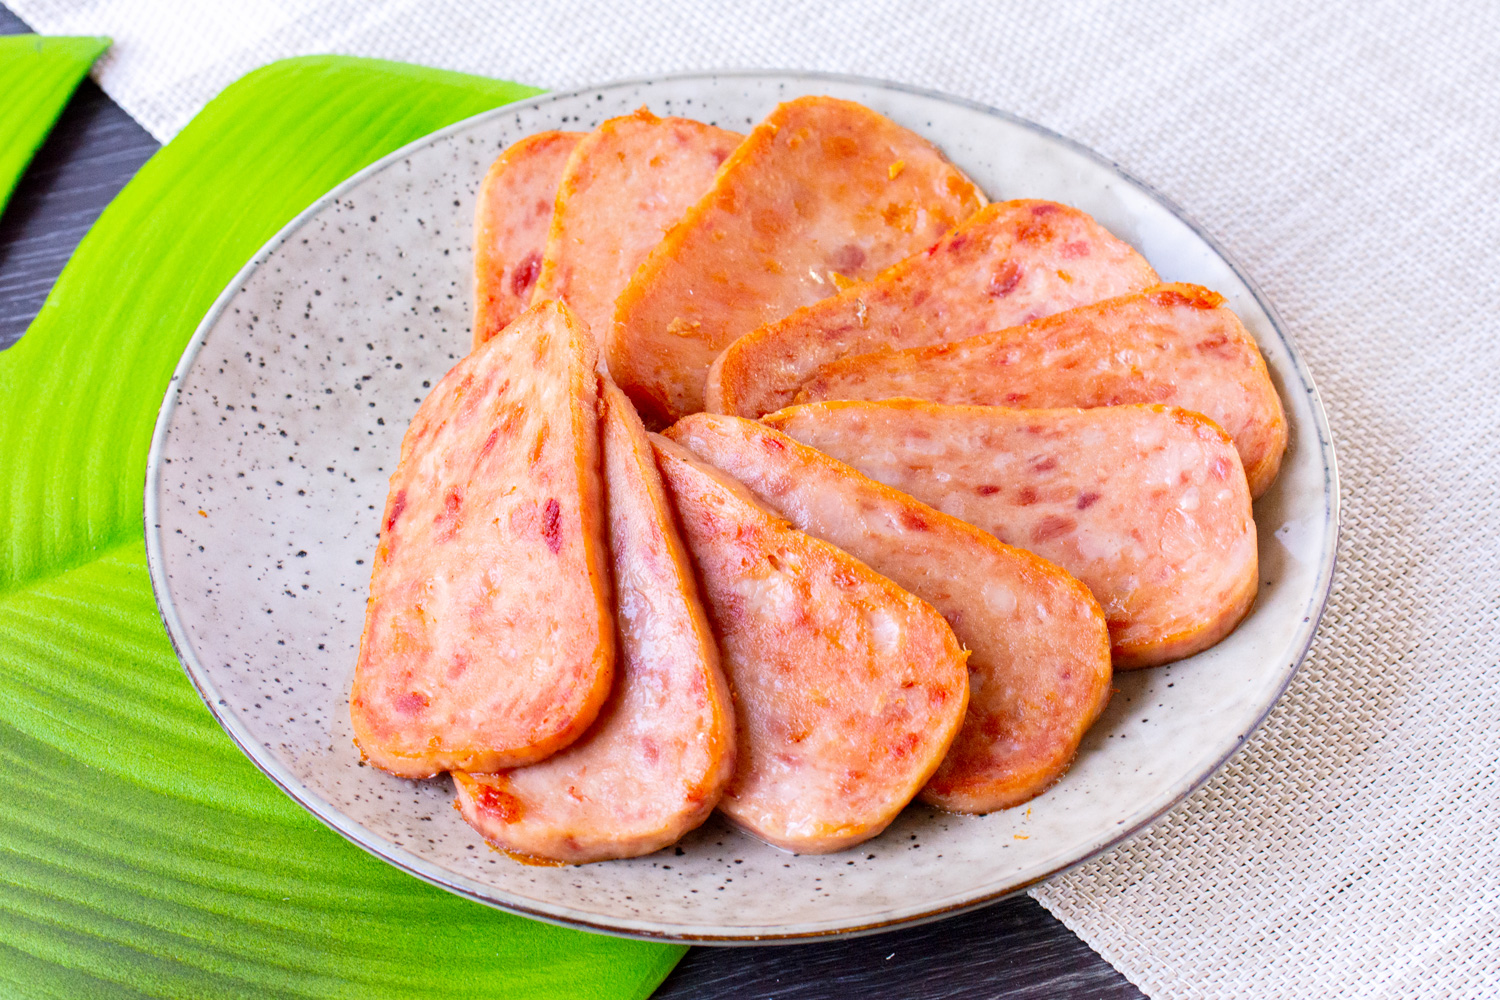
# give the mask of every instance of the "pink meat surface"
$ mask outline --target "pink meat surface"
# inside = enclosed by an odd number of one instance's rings
[[[954,811],[981,813],[1017,805],[1039,794],[1060,777],[1074,757],[1081,738],[1109,700],[1111,676],[1110,643],[1103,613],[1087,589],[1065,571],[1030,553],[1005,545],[989,534],[865,476],[845,464],[759,423],[724,415],[696,414],[679,421],[665,435],[743,483],[760,502],[804,531],[841,548],[939,610],[969,653],[970,698],[965,723],[944,761],[920,795],[926,802]]]
[[[728,347],[714,364],[707,381],[707,409],[755,418],[792,403],[798,389],[820,366],[848,354],[946,343],[1146,288],[1160,280],[1144,258],[1082,211],[1052,202],[1021,200],[990,204],[925,252],[909,257],[871,281],[845,288],[840,294],[768,324]]]
[[[728,344],[757,327],[835,292],[841,282],[866,279],[936,240],[983,204],[982,194],[927,141],[859,104],[823,97],[805,97],[779,105],[728,158],[710,190],[650,254],[619,297],[606,352],[609,370],[649,422],[667,422],[703,408],[703,383],[711,362]]]
[[[879,834],[932,776],[960,728],[968,698],[965,655],[949,626],[933,608],[841,550],[799,531],[761,507],[744,487],[665,438],[656,438],[658,462],[701,579],[706,607],[720,644],[722,663],[734,690],[739,743],[737,769],[719,807],[731,820],[772,845],[804,853],[824,853],[852,846]]]
[[[491,842],[512,855],[557,862],[580,863],[643,855],[667,846],[704,821],[715,806],[734,769],[734,717],[728,686],[721,672],[716,643],[700,602],[693,570],[674,523],[656,467],[652,446],[630,402],[610,383],[603,390],[601,430],[620,653],[613,693],[593,725],[578,741],[541,763],[493,775],[454,773],[458,806],[467,821]]]
[[[535,296],[562,299],[590,327],[602,349],[615,309],[615,301],[634,273],[667,232],[709,189],[719,168],[744,138],[739,134],[683,118],[658,118],[643,109],[632,115],[607,121],[577,144],[562,177]]]
[[[1091,407],[1136,403],[1165,403],[1202,413],[1220,425],[1236,444],[1253,496],[1262,495],[1276,477],[1288,438],[1284,410],[1254,341],[1220,295],[1196,285],[1171,284],[1081,307],[1020,326],[979,335],[947,345],[849,356],[823,366],[798,392],[796,402],[914,398],[949,404],[995,405],[1022,408]]]
[[[1209,647],[1231,631],[1249,610],[1257,588],[1256,530],[1245,476],[1230,439],[1212,421],[1189,411],[1157,405],[1134,405],[1082,410],[1020,410],[893,400],[884,402],[830,402],[795,406],[764,418],[769,425],[858,469],[864,474],[1060,565],[1088,586],[1104,610],[1111,635],[1115,669],[1163,664]]]
[[[357,742],[373,764],[404,777],[428,777],[445,770],[491,771],[538,761],[573,741],[592,723],[609,692],[616,652],[599,465],[597,355],[589,333],[556,303],[533,308],[452,368],[420,405],[403,440],[383,517],[351,699],[351,714]]]
[[[558,185],[569,158],[584,133],[549,131],[524,138],[506,149],[491,167],[481,185],[476,208],[475,247],[475,309],[472,342],[476,347],[498,333],[531,304],[536,283],[540,274]]]

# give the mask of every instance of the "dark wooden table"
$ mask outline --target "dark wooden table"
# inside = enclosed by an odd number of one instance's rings
[[[1033,1000],[1062,997],[1125,1000],[1144,996],[1031,898],[1020,894],[973,913],[914,928],[859,939],[802,945],[732,948],[694,948],[665,982],[655,1000],[719,998],[794,1000],[855,997],[871,1000],[921,998]],[[24,177],[0,219],[0,350],[17,341],[33,318],[75,246],[106,205],[159,145],[90,81],[85,81]],[[0,6],[0,34],[27,32],[27,25]]]

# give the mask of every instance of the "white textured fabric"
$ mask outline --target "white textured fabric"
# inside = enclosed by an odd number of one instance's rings
[[[1397,2],[1215,4],[1060,0],[1024,8],[949,2],[799,5],[749,0],[719,10],[693,1],[482,4],[457,0],[407,1],[5,0],[38,31],[112,34],[117,44],[96,70],[105,89],[161,139],[169,138],[221,87],[258,64],[297,53],[338,52],[400,59],[560,88],[666,71],[752,66],[836,70],[905,81],[980,100],[1024,115],[1099,150],[1174,199],[1236,256],[1277,306],[1320,383],[1338,448],[1345,514],[1341,562],[1331,603],[1309,660],[1270,719],[1220,774],[1157,825],[1118,850],[1035,891],[1034,895],[1152,997],[1500,997],[1500,572],[1500,278],[1500,6],[1490,0],[1423,5]]]

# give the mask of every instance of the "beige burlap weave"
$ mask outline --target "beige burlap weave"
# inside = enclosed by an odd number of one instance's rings
[[[1489,0],[1452,4],[1055,2],[1027,7],[953,2],[801,5],[749,0],[727,8],[676,0],[648,4],[252,0],[232,6],[173,0],[6,0],[39,31],[113,34],[118,44],[98,70],[105,88],[160,138],[170,137],[218,88],[258,64],[290,54],[333,51],[395,58],[562,87],[666,71],[755,66],[832,70],[895,79],[976,99],[1031,118],[1107,154],[1178,203],[1239,260],[1279,310],[1320,384],[1338,449],[1345,515],[1340,569],[1327,615],[1306,665],[1266,724],[1219,774],[1153,828],[1116,851],[1036,890],[1034,895],[1152,997],[1494,997],[1500,992],[1500,790],[1500,386],[1500,6]]]

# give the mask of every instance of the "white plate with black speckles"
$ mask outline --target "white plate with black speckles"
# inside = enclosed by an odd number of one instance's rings
[[[430,135],[364,170],[299,215],[242,270],[209,312],[181,361],[158,420],[148,469],[145,518],[151,576],[164,620],[189,675],[229,734],[272,779],[328,825],[390,863],[464,896],[542,919],[630,936],[730,943],[868,932],[964,910],[1027,887],[1117,844],[1181,800],[1229,757],[1275,703],[1306,652],[1330,586],[1337,536],[1337,490],[1328,427],[1309,374],[1251,282],[1173,206],[1102,158],[1034,125],[971,103],[885,83],[807,74],[735,73],[622,83],[510,105]],[[1235,633],[1215,648],[1169,667],[1117,675],[1117,693],[1062,782],[1027,806],[977,818],[910,806],[880,838],[829,856],[791,856],[738,833],[716,817],[673,848],[639,859],[565,868],[528,867],[488,850],[452,808],[449,780],[406,781],[362,765],[352,739],[347,703],[382,505],[405,427],[426,390],[468,350],[472,211],[478,183],[498,151],[524,135],[550,128],[584,129],[642,106],[746,131],[780,100],[811,92],[860,101],[934,141],[994,199],[1038,196],[1077,205],[1141,251],[1167,281],[1194,281],[1222,292],[1258,340],[1288,411],[1292,442],[1278,482],[1256,505],[1263,586],[1253,612]]]

